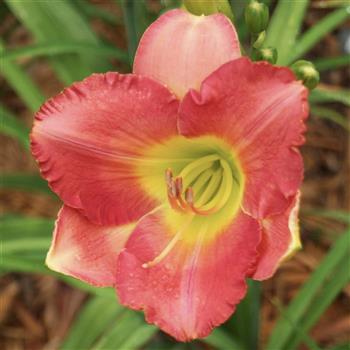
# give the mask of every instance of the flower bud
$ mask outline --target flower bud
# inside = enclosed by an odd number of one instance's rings
[[[254,59],[257,61],[266,61],[272,64],[275,64],[277,60],[278,56],[278,54],[276,49],[271,47],[268,47],[257,50],[254,50]]]
[[[195,15],[208,15],[216,13],[221,13],[225,15],[233,21],[234,18],[231,7],[228,0],[184,0],[184,5],[188,11]]]
[[[252,46],[256,49],[260,49],[262,46],[265,40],[266,36],[266,31],[262,31],[260,34],[256,35],[254,42]]]
[[[245,11],[245,21],[249,31],[252,33],[257,34],[265,30],[267,27],[269,19],[269,11],[268,7],[264,4],[257,1],[253,0],[246,6]]]
[[[318,84],[320,79],[319,73],[311,62],[303,60],[299,60],[292,65],[291,68],[299,80],[302,80],[303,84],[310,90],[314,89]]]

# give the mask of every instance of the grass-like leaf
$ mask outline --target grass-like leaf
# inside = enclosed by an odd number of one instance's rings
[[[116,47],[104,44],[97,45],[66,42],[59,43],[58,41],[54,43],[46,44],[40,44],[14,49],[8,50],[3,54],[3,59],[12,60],[25,57],[29,57],[33,58],[39,56],[55,56],[65,54],[72,54],[72,53],[89,56],[102,57],[107,57],[114,58],[124,63],[128,63],[128,56],[127,52]]]
[[[26,73],[15,63],[2,57],[6,54],[6,50],[4,44],[0,39],[0,44],[1,66],[1,73],[13,89],[24,102],[27,106],[27,107],[33,111],[36,111],[44,101],[45,98],[37,87]]]
[[[278,2],[272,17],[267,31],[267,35],[265,43],[266,46],[271,46],[277,49],[278,53],[278,57],[277,64],[284,65],[289,62],[291,53],[293,52],[297,37],[300,31],[309,1],[307,0],[289,1],[287,0]]]
[[[98,296],[96,297],[92,297],[84,306],[80,311],[74,323],[70,328],[70,331],[62,345],[60,350],[83,349],[90,349],[93,345],[101,336],[107,328],[112,322],[114,323],[118,316],[124,309],[116,302],[118,301],[113,302],[108,298]]]
[[[229,321],[225,324],[225,328],[227,328],[233,336],[243,344],[245,349],[249,349],[254,350],[258,349],[259,338],[260,314],[260,308],[261,286],[260,282],[251,280],[248,280],[248,291],[246,296],[237,307],[235,312]]]
[[[332,210],[317,208],[319,209],[313,208],[311,209],[302,209],[302,214],[310,216],[318,216],[327,218],[331,219],[348,224],[350,225],[350,214],[344,211],[336,210]]]
[[[345,8],[340,8],[334,11],[325,17],[313,26],[304,34],[300,38],[297,42],[293,50],[286,63],[289,64],[301,57],[307,52],[323,38],[327,34],[336,28],[343,23],[346,19],[350,17],[350,13],[347,7],[343,7]]]
[[[0,178],[0,189],[12,189],[28,191],[33,192],[39,192],[50,195],[57,198],[55,194],[49,188],[46,181],[42,179],[39,175],[31,174],[19,173],[14,174],[2,174]]]
[[[307,346],[308,349],[313,350],[320,350],[320,348],[316,342],[307,334],[303,328],[301,328],[299,324],[295,324],[290,320],[289,319],[287,314],[283,307],[282,307],[278,301],[271,300],[271,301],[277,308],[281,316],[288,321],[293,329],[294,329],[295,333],[300,335],[300,337]]]
[[[345,66],[348,66],[350,63],[350,54],[334,57],[321,58],[313,60],[313,63],[318,71],[324,71],[334,69]]]
[[[214,347],[219,350],[225,350],[229,349],[240,350],[246,349],[241,345],[235,339],[222,329],[218,328],[217,328],[213,330],[213,331],[209,336],[201,340],[204,342]]]
[[[100,41],[85,19],[70,2],[66,0],[56,1],[27,1],[5,0],[12,11],[16,16],[30,31],[34,36],[38,44],[51,44],[57,42],[75,42],[81,44],[99,45]],[[110,67],[107,61],[93,55],[79,54],[68,54],[64,56],[51,58],[53,66],[60,78],[64,83],[69,84],[77,80],[81,80],[93,72],[104,71]]]
[[[2,253],[6,255],[14,255],[22,253],[27,251],[33,253],[38,251],[40,252],[47,251],[51,241],[51,237],[38,237],[40,238],[32,237],[27,238],[19,238],[12,240],[2,241]]]
[[[347,254],[343,259],[338,265],[336,269],[335,268],[335,273],[329,276],[329,281],[325,285],[321,292],[317,295],[313,302],[312,306],[308,309],[307,313],[301,322],[299,326],[305,333],[309,331],[314,324],[318,321],[321,316],[346,285],[346,284],[350,282],[349,259]],[[290,340],[285,350],[293,350],[297,349],[303,339],[301,334],[298,331]],[[348,243],[348,254],[350,253],[349,240]]]
[[[333,109],[321,106],[316,105],[312,105],[311,108],[311,112],[314,116],[325,119],[329,120],[339,125],[345,129],[349,131],[350,131],[350,125],[347,119],[342,115],[338,112]]]
[[[310,93],[309,101],[313,103],[319,103],[338,102],[342,103],[347,106],[350,106],[350,90],[342,89],[328,89],[323,87],[319,87],[314,90]]]
[[[125,26],[126,28],[128,43],[129,61],[132,66],[134,58],[135,53],[140,39],[142,35],[145,30],[149,25],[151,21],[150,20],[145,0],[140,0],[136,1],[132,0],[118,0],[122,5]]]
[[[0,132],[7,135],[11,136],[18,140],[23,147],[27,150],[29,150],[29,129],[10,112],[4,106],[0,105]],[[2,186],[3,180],[3,176],[1,175],[0,187]]]
[[[22,273],[47,274],[51,274],[47,267],[46,268],[44,264],[41,255],[39,259],[27,258],[9,255],[2,254],[0,268],[2,272],[15,272]]]
[[[122,23],[122,18],[117,16],[105,9],[90,3],[88,1],[84,0],[73,0],[72,3],[89,18],[98,18],[112,25],[117,25]]]
[[[55,272],[47,268],[44,263],[46,253],[48,249],[43,252],[33,257],[24,256],[23,253],[15,255],[9,255],[3,254],[1,258],[1,263],[0,268],[2,272],[11,272],[26,273],[41,274],[50,275],[60,280],[73,287],[81,290],[91,294],[102,296],[109,299],[111,303],[115,302],[115,293],[113,289],[107,288],[97,288],[73,278]]]
[[[14,215],[7,215],[0,218],[0,226],[2,250],[1,253],[1,270],[4,272],[38,273],[51,275],[77,288],[93,294],[104,296],[114,300],[115,298],[115,293],[112,289],[104,288],[96,288],[73,278],[49,270],[45,265],[45,257],[50,245],[54,224],[54,219],[32,218]]]
[[[146,324],[140,315],[130,310],[125,310],[120,318],[112,324],[110,324],[110,329],[104,334],[99,342],[92,348],[96,350],[115,349],[120,349],[137,350],[151,338],[157,330],[156,327]]]
[[[303,286],[299,293],[292,301],[286,310],[287,317],[281,317],[275,327],[269,340],[266,350],[285,349],[295,335],[293,325],[298,324],[304,319],[305,319],[312,305],[322,286],[333,276],[337,273],[339,265],[346,259],[349,253],[349,248],[350,230],[348,230],[335,242],[332,248],[316,270],[313,273],[308,281]]]
[[[15,239],[22,238],[28,239],[37,237],[42,238],[50,238],[53,230],[54,224],[54,220],[52,219],[38,218],[26,217],[15,215],[8,215],[0,218],[1,236],[2,242]]]

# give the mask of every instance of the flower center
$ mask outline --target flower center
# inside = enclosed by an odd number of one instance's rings
[[[203,136],[196,138],[188,139],[181,136],[177,136],[167,141],[160,143],[145,151],[144,157],[136,169],[141,185],[147,192],[161,204],[162,212],[159,218],[164,226],[164,233],[168,238],[168,242],[153,259],[143,264],[143,268],[150,268],[156,265],[169,255],[176,245],[180,244],[190,249],[210,243],[223,233],[238,212],[243,198],[245,179],[245,175],[240,165],[239,160],[231,146],[221,139],[213,136]]]
[[[239,183],[232,170],[228,162],[223,158],[216,154],[211,154],[199,158],[189,163],[182,169],[177,177],[173,177],[173,172],[170,168],[165,171],[165,177],[167,188],[168,201],[173,209],[183,213],[191,213],[204,216],[215,213],[222,209],[227,203],[229,198],[232,193],[234,182]]]
[[[195,240],[197,235],[198,227],[204,224],[207,228],[205,240],[214,238],[217,233],[222,231],[229,224],[240,208],[243,196],[245,184],[245,175],[234,149],[221,138],[206,135],[195,138],[186,138],[182,136],[177,136],[152,146],[145,151],[141,160],[136,164],[135,171],[143,189],[163,207],[165,224],[173,232],[182,231],[183,224],[189,218],[193,218],[185,232],[186,240]]]

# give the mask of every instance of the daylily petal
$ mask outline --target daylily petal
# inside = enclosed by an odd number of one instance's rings
[[[299,206],[299,195],[298,193],[290,207],[286,212],[280,215],[271,217],[263,220],[262,225],[262,239],[258,248],[259,256],[252,278],[258,280],[263,280],[271,277],[282,262],[301,248],[301,244],[299,234],[298,214]]]
[[[205,225],[196,225],[196,239],[193,243],[193,237],[188,237],[189,232],[184,231],[184,237],[176,242],[170,251],[162,259],[152,266],[146,268],[141,266],[152,260],[171,243],[174,234],[169,227],[166,221],[166,213],[158,211],[145,217],[140,221],[127,243],[125,250],[119,255],[117,274],[117,290],[121,303],[135,309],[143,309],[148,322],[153,323],[180,341],[187,341],[195,338],[207,336],[214,327],[222,323],[233,313],[235,306],[243,297],[246,291],[245,277],[248,270],[255,261],[257,254],[256,248],[260,239],[260,230],[258,222],[242,212],[238,212],[233,221],[221,231],[217,232],[214,239],[208,239]]]
[[[53,270],[77,278],[94,285],[101,286],[115,286],[117,260],[119,253],[124,246],[135,224],[130,224],[122,226],[101,226],[93,224],[76,210],[64,205],[58,215],[52,243],[46,259],[47,266]]]
[[[45,103],[37,114],[32,134],[32,152],[39,163],[42,175],[49,181],[50,186],[63,200],[68,205],[79,209],[93,222],[103,224],[125,224],[141,217],[156,205],[155,200],[149,197],[140,186],[135,169],[142,160],[143,149],[177,134],[176,121],[177,117],[178,101],[164,86],[148,78],[131,75],[121,75],[116,73],[94,74],[82,82],[74,84],[59,95]]]
[[[190,88],[198,88],[205,77],[223,64],[240,56],[240,48],[237,34],[231,22],[223,14],[216,14],[208,16],[195,16],[186,11],[177,9],[165,13],[148,28],[141,39],[135,58],[134,67],[134,73],[152,77],[168,86],[179,98],[183,97]]]
[[[243,207],[245,211],[257,218],[263,218],[284,212],[291,203],[300,185],[303,175],[303,164],[298,148],[304,141],[303,134],[305,130],[304,121],[308,114],[307,91],[300,82],[296,81],[292,72],[287,68],[275,67],[265,62],[253,63],[248,58],[241,58],[223,65],[203,82],[200,92],[190,91],[184,99],[180,107],[179,132],[187,137],[193,137],[205,135],[216,135],[232,145],[232,149],[240,160],[246,179]]]

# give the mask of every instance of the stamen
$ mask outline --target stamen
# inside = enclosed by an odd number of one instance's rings
[[[172,180],[170,187],[170,189],[172,197],[177,197],[177,191],[175,182]]]
[[[178,177],[180,178],[176,178],[175,182],[176,186],[177,194],[177,199],[179,204],[182,209],[186,212],[190,211],[190,209],[187,204],[183,199],[182,196],[183,186],[182,182],[182,178]]]
[[[186,203],[182,200],[181,196],[182,192],[182,179],[180,178],[173,179],[173,174],[171,169],[167,169],[165,173],[165,177],[167,185],[167,189],[168,199],[170,204],[173,209],[181,212],[184,213],[189,211],[189,209]]]
[[[172,170],[168,168],[165,175],[168,189],[168,197],[172,208],[183,213],[192,212],[199,215],[208,215],[219,211],[227,202],[231,194],[233,186],[233,181],[237,181],[233,176],[231,168],[227,162],[216,155],[210,155],[201,158],[185,167],[179,174],[187,176],[185,179],[187,183],[194,185],[187,188],[183,198],[183,177],[179,176],[174,180]],[[219,167],[215,171],[213,167],[213,162],[219,160]],[[196,186],[197,195],[196,206],[193,186]],[[201,192],[200,196],[197,192]],[[201,188],[206,185],[204,189]]]
[[[172,170],[169,168],[168,168],[165,173],[165,179],[168,186],[170,186],[172,181],[173,175]]]
[[[216,212],[222,208],[225,205],[231,194],[233,183],[232,173],[230,168],[226,161],[220,160],[220,164],[223,170],[222,179],[218,192],[216,192],[221,179],[221,171],[217,171],[212,177],[207,187],[201,196],[198,201],[198,206],[194,206],[194,194],[192,188],[187,189],[185,195],[186,202],[187,202],[193,212],[199,215],[208,215]],[[208,203],[207,200],[211,198],[212,198]],[[203,205],[201,204],[207,202],[207,203]]]
[[[190,205],[193,205],[194,201],[194,196],[193,189],[194,188],[190,187],[188,189],[187,187],[185,194],[185,198],[186,202]]]
[[[143,269],[144,268],[149,268],[154,266],[163,260],[170,252],[182,236],[184,232],[188,227],[192,221],[194,216],[190,216],[189,218],[184,225],[175,235],[171,240],[161,252],[159,255],[158,255],[152,260],[146,263],[142,264]]]
[[[222,170],[218,169],[213,175],[210,180],[205,190],[200,197],[197,202],[197,206],[201,206],[209,201],[215,194],[220,184],[222,176]]]
[[[177,177],[175,180],[175,184],[177,193],[177,195],[181,195],[182,194],[183,186],[182,179],[181,177]]]
[[[212,168],[209,168],[201,173],[201,174],[196,180],[191,187],[192,187],[194,192],[198,195],[209,180],[212,177],[213,173],[214,173]]]
[[[170,204],[173,209],[181,212],[185,213],[185,211],[183,207],[179,204],[177,196],[176,191],[175,183],[173,181],[168,188],[168,199]]]
[[[233,180],[232,171],[230,167],[226,161],[220,159],[220,163],[223,170],[223,177],[220,188],[216,195],[213,197],[211,201],[201,207],[203,210],[216,207],[218,211],[219,210],[225,205],[229,198],[230,197],[233,186]]]
[[[179,176],[183,178],[185,182],[185,187],[189,186],[191,182],[193,182],[201,173],[207,169],[212,167],[213,163],[221,158],[218,155],[214,154],[215,155],[210,155],[200,158],[195,161],[190,163],[180,172]]]

